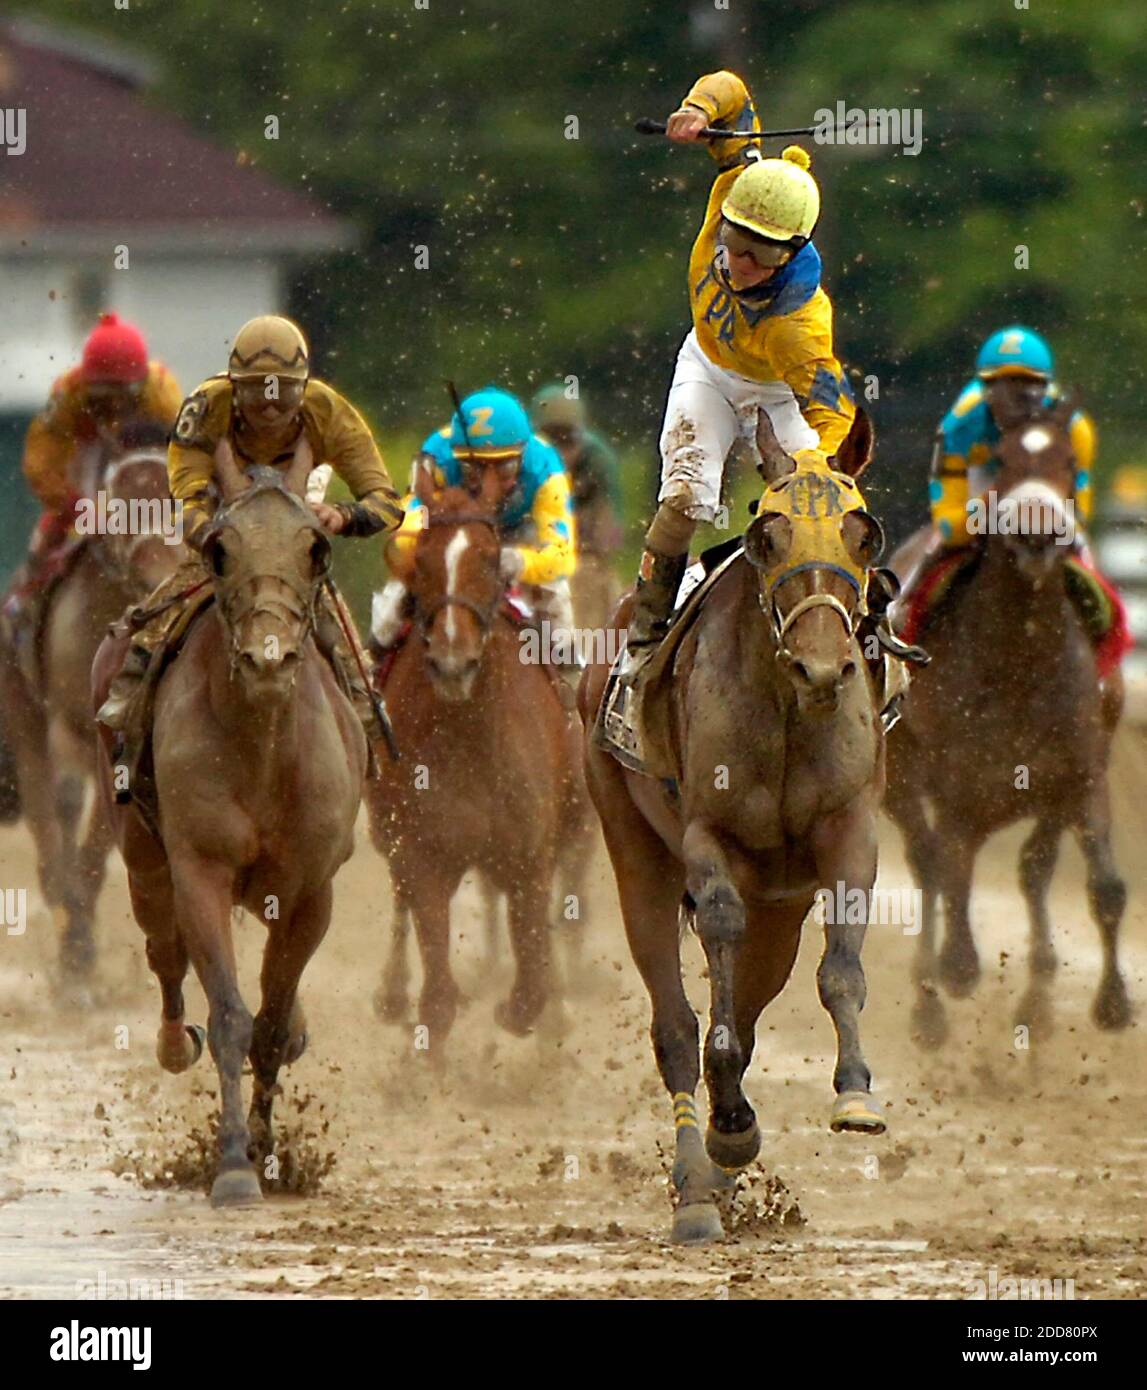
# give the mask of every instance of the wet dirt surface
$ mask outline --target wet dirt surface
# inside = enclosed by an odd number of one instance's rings
[[[1123,1035],[1101,1034],[1087,1014],[1098,976],[1098,935],[1087,914],[1078,852],[1065,845],[1051,900],[1061,966],[1054,983],[1055,1031],[1017,1049],[1012,1016],[1026,985],[1026,919],[1016,885],[1015,854],[1023,831],[998,838],[980,863],[973,909],[984,974],[974,999],[945,1001],[952,1033],[941,1053],[924,1052],[909,1035],[913,938],[894,926],[873,927],[865,952],[870,994],[862,1034],[890,1131],[880,1138],[829,1134],[833,1030],[815,995],[817,932],[810,923],[790,985],[762,1019],[746,1088],[763,1128],[762,1159],[742,1182],[729,1238],[719,1245],[685,1249],[669,1244],[671,1108],[653,1065],[645,994],[627,953],[605,855],[597,853],[585,923],[561,927],[563,953],[584,932],[563,1019],[524,1041],[498,1031],[492,1010],[509,983],[508,948],[488,967],[475,892],[465,890],[455,907],[455,962],[468,1004],[450,1041],[444,1078],[416,1051],[414,1024],[383,1026],[370,1003],[387,943],[390,898],[385,867],[360,831],[356,855],[338,878],[333,928],[303,980],[312,1046],[283,1079],[280,1119],[281,1186],[256,1209],[214,1212],[206,1202],[215,1075],[208,1055],[181,1077],[161,1072],[152,1053],[160,1006],[116,859],[101,906],[99,988],[94,1009],[59,1012],[53,1001],[54,927],[37,903],[31,845],[22,827],[0,829],[0,887],[30,890],[26,935],[0,935],[0,1298],[85,1297],[101,1290],[197,1297],[571,1298],[964,1298],[989,1277],[1074,1281],[1074,1297],[1142,1297],[1147,1286],[1147,1236],[1142,1218],[1147,1152],[1147,1084],[1142,1017],[1147,998],[1147,867],[1140,847],[1147,758],[1140,736],[1122,733],[1116,751],[1116,855],[1130,886],[1122,959],[1138,1017]],[[236,925],[246,997],[253,1004],[261,928],[248,918]],[[894,833],[885,826],[882,887],[908,884]],[[699,945],[687,942],[691,999],[706,1003]],[[206,1022],[201,991],[189,985],[188,1020]]]

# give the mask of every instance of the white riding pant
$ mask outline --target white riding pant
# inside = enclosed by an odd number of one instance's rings
[[[782,381],[756,381],[714,364],[699,346],[695,331],[690,331],[679,352],[668,397],[660,442],[662,468],[659,501],[668,501],[695,521],[712,522],[720,504],[721,486],[726,458],[738,438],[746,442],[755,459],[758,409],[767,412],[779,444],[789,453],[819,447],[819,438],[801,413],[792,389]]]

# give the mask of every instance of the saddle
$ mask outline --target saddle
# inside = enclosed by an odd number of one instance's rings
[[[740,536],[704,551],[699,562],[704,576],[697,575],[697,566],[691,566],[686,575],[668,631],[631,682],[622,683],[619,675],[626,652],[621,651],[611,670],[602,698],[601,711],[594,730],[594,741],[625,767],[665,781],[678,781],[681,775],[673,748],[670,709],[671,676],[681,644],[689,634],[708,595],[721,578],[744,554]]]

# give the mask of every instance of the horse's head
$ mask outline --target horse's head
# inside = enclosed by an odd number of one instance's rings
[[[831,713],[837,708],[845,686],[860,674],[853,637],[866,610],[867,573],[884,547],[881,524],[869,514],[855,479],[867,465],[871,452],[871,427],[859,411],[858,420],[830,466],[812,463],[799,467],[778,445],[758,436],[768,485],[745,537],[745,553],[757,573],[760,605],[772,624],[779,664],[791,682],[801,710]]]
[[[499,574],[500,543],[494,513],[475,502],[475,498],[463,489],[450,488],[426,500],[425,524],[416,544],[410,585],[431,681],[440,698],[453,702],[465,701],[470,695],[505,586]]]
[[[168,486],[166,431],[160,426],[152,425],[125,432],[121,441],[123,452],[107,456],[99,480],[99,489],[104,495],[108,518],[123,519],[126,524],[110,526],[100,542],[114,568],[133,589],[148,593],[173,571],[186,554],[182,547],[182,528]]]
[[[1076,459],[1070,436],[1071,405],[1061,403],[1003,432],[997,447],[999,467],[984,497],[971,502],[970,531],[997,535],[1024,575],[1033,580],[1043,579],[1069,552],[1075,533],[1075,505]],[[978,512],[980,524],[973,524]]]
[[[285,474],[269,467],[255,467],[241,474],[225,441],[216,452],[216,476],[223,500],[203,544],[203,556],[214,575],[217,605],[230,639],[231,668],[249,699],[263,704],[285,699],[294,683],[305,642],[313,624],[317,593],[331,566],[330,540],[302,497],[313,457],[303,438]]]

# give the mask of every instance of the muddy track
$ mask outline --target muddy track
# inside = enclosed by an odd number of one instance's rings
[[[1147,1083],[1141,1017],[1147,1005],[1147,866],[1140,846],[1147,752],[1139,736],[1121,735],[1116,754],[1117,857],[1131,887],[1123,961],[1141,1019],[1122,1036],[1100,1034],[1087,1016],[1100,958],[1074,847],[1065,848],[1051,898],[1059,953],[1054,1032],[1016,1050],[1012,1015],[1025,986],[1026,928],[1014,867],[1020,834],[1001,837],[980,863],[973,911],[985,974],[975,1000],[949,1002],[952,1035],[943,1053],[925,1053],[909,1037],[911,939],[895,927],[873,928],[865,954],[870,988],[863,1038],[891,1129],[882,1139],[828,1133],[833,1031],[815,996],[816,933],[809,927],[789,989],[763,1017],[747,1087],[764,1131],[762,1160],[742,1183],[725,1244],[689,1251],[668,1244],[670,1108],[652,1064],[645,995],[629,959],[603,854],[598,856],[580,956],[564,1013],[540,1036],[518,1041],[495,1029],[492,1006],[508,986],[508,961],[487,965],[472,892],[456,905],[458,977],[469,1000],[453,1039],[443,1087],[414,1047],[414,1026],[383,1027],[370,1006],[389,916],[386,871],[361,833],[356,856],[337,881],[335,924],[303,982],[313,1043],[284,1081],[281,1187],[258,1210],[215,1214],[206,1203],[206,1143],[216,1081],[208,1058],[180,1078],[162,1074],[152,1057],[158,1002],[117,863],[101,905],[99,998],[92,1012],[59,1014],[52,1000],[53,929],[45,913],[33,912],[25,937],[0,936],[0,1297],[77,1296],[120,1280],[193,1297],[966,1297],[978,1278],[1073,1279],[1076,1297],[1142,1297],[1147,1285],[1147,1241],[1141,1221],[1147,1154]],[[30,886],[36,881],[26,832],[0,829],[0,887]],[[262,931],[248,918],[237,927],[245,987],[253,991]],[[887,831],[881,884],[907,882],[893,832]],[[690,997],[704,1001],[700,947],[689,942]],[[191,986],[188,1018],[206,1021],[201,992]]]

